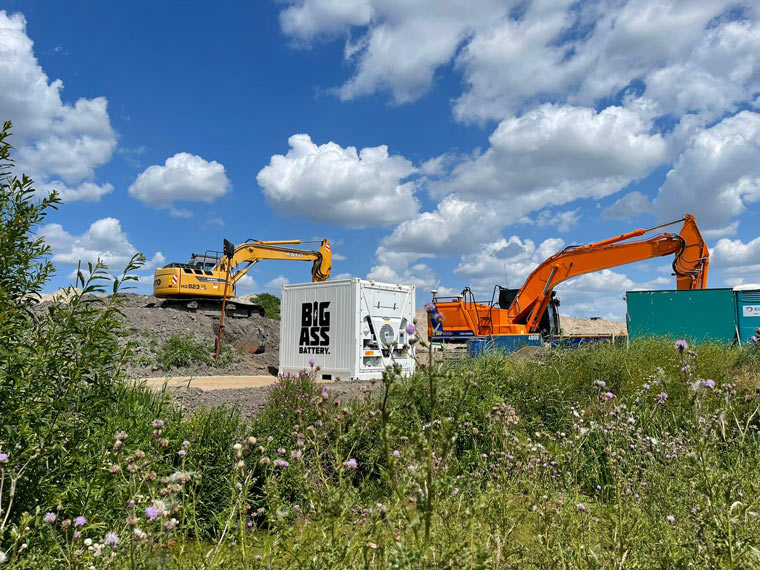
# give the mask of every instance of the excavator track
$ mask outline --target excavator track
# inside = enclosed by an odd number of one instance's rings
[[[195,298],[171,299],[164,299],[148,305],[150,307],[179,310],[181,311],[202,314],[208,316],[217,317],[221,314],[222,300],[197,297]],[[266,316],[264,308],[259,305],[236,301],[228,300],[225,309],[225,316],[229,318],[249,318],[254,315]]]

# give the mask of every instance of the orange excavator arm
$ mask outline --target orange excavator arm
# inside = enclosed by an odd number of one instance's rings
[[[529,332],[536,329],[551,299],[551,293],[556,286],[569,279],[580,275],[639,261],[671,254],[675,255],[673,266],[678,289],[702,289],[706,287],[709,262],[709,252],[693,217],[687,214],[681,220],[647,229],[640,229],[612,238],[591,244],[568,247],[542,262],[530,275],[507,310],[511,323],[524,324]],[[661,233],[645,240],[626,241],[652,231],[681,221],[685,222],[679,234]]]

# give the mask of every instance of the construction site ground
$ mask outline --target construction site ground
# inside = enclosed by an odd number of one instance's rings
[[[128,333],[124,341],[132,341],[135,357],[127,372],[129,378],[157,390],[165,389],[179,405],[191,410],[206,406],[224,405],[237,407],[245,418],[253,416],[266,404],[269,388],[278,378],[280,322],[272,319],[256,316],[246,319],[231,319],[232,326],[225,326],[225,333],[232,331],[233,337],[225,339],[234,344],[234,335],[253,335],[262,340],[262,351],[257,354],[244,353],[230,348],[225,352],[218,365],[197,360],[187,365],[167,368],[161,366],[158,356],[172,335],[191,339],[199,346],[204,346],[210,355],[214,345],[216,317],[158,307],[161,300],[149,295],[125,294],[122,308],[124,326]],[[625,334],[625,323],[609,321],[562,317],[562,326],[564,334]],[[351,381],[325,381],[326,390],[339,398],[347,400],[360,397],[371,383]],[[427,318],[424,311],[416,311],[416,319],[419,335],[425,337]],[[47,304],[63,298],[62,292],[42,296],[39,309],[44,310]],[[418,361],[423,365],[427,360],[427,351],[418,351]]]

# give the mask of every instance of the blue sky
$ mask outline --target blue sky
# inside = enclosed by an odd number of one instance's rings
[[[452,294],[468,284],[488,298],[495,283],[519,286],[535,265],[566,245],[595,241],[692,212],[705,232],[713,255],[710,287],[760,283],[760,12],[753,1],[671,2],[666,9],[653,0],[574,2],[566,0],[427,0],[285,0],[276,2],[182,3],[6,2],[0,3],[0,118],[14,120],[18,166],[35,178],[38,187],[62,189],[65,202],[41,230],[52,247],[58,272],[49,290],[71,283],[76,261],[103,258],[117,271],[134,250],[149,259],[139,287],[149,293],[153,267],[172,261],[186,261],[192,252],[219,248],[222,240],[330,238],[336,256],[332,273],[417,284],[420,305],[433,287]],[[623,317],[623,292],[635,288],[673,288],[669,259],[662,258],[584,276],[561,287],[564,315]],[[250,272],[241,292],[278,291],[279,283],[308,280],[308,264],[263,261]]]

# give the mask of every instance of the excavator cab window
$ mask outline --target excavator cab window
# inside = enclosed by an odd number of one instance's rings
[[[220,252],[212,252],[208,251],[204,254],[192,254],[192,255],[188,264],[192,268],[204,270],[212,270],[218,263],[221,256],[214,255]]]
[[[516,296],[520,289],[510,289],[502,287],[499,287],[499,291],[498,302],[499,308],[504,309],[508,309],[514,300]]]

